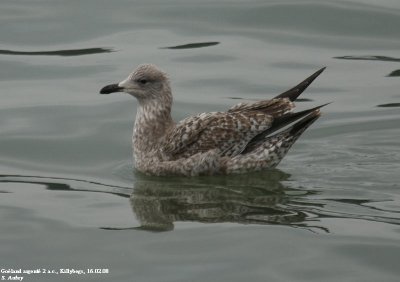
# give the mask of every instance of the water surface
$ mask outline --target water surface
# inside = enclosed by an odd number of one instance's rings
[[[92,268],[109,269],[109,273],[65,276],[53,274],[26,275],[24,281],[86,280],[104,281],[398,281],[400,217],[400,133],[399,90],[400,4],[396,1],[249,1],[145,1],[17,1],[5,0],[0,11],[0,96],[0,170],[1,268],[28,269]],[[102,96],[97,93],[102,86],[120,81],[140,63],[155,63],[169,73],[175,97],[174,118],[178,120],[194,113],[226,109],[238,102],[270,98],[290,88],[321,67],[328,67],[306,92],[297,107],[303,109],[333,101],[323,111],[323,115],[293,147],[278,169],[245,175],[189,178],[153,178],[132,172],[131,133],[137,102],[123,94]]]

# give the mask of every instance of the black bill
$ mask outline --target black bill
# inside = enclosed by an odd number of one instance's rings
[[[108,85],[104,87],[100,90],[100,94],[108,94],[116,92],[121,92],[123,89],[124,88],[117,85],[119,84],[110,84],[112,85]]]

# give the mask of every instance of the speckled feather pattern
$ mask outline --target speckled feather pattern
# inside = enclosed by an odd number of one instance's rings
[[[294,130],[292,126],[277,133],[270,134],[254,143],[254,138],[269,130],[274,128],[276,120],[291,113],[294,105],[290,99],[283,97],[251,103],[241,103],[232,107],[225,112],[217,112],[203,113],[189,117],[177,123],[171,119],[172,96],[169,81],[166,74],[153,65],[142,65],[125,80],[119,84],[125,91],[137,98],[139,104],[133,132],[133,143],[134,161],[136,169],[146,174],[153,175],[181,175],[190,176],[220,174],[242,173],[275,167],[282,159],[293,144],[309,125],[319,117],[319,109],[313,111],[303,119],[304,125],[299,129]],[[310,122],[304,122],[307,117]]]

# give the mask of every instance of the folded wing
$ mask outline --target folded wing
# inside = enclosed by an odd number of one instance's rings
[[[241,108],[232,109],[227,112],[213,112],[190,117],[181,121],[168,133],[163,146],[163,152],[172,155],[176,158],[189,157],[197,153],[206,152],[210,150],[217,150],[221,156],[233,156],[242,152],[249,142],[256,136],[269,129],[273,123],[274,119],[281,116],[292,108],[293,104],[287,99],[277,99],[275,100],[258,102]]]
[[[266,140],[265,138],[286,125],[300,121],[311,114],[315,115],[321,106],[308,110],[296,113],[291,112],[294,107],[293,102],[310,84],[324,69],[324,67],[306,79],[296,86],[270,100],[266,100],[250,103],[241,103],[234,106],[226,112],[214,112],[201,114],[187,118],[178,123],[167,135],[160,149],[167,154],[173,159],[187,158],[198,153],[204,153],[210,150],[216,150],[222,156],[227,156],[231,157],[251,151],[262,142]]]

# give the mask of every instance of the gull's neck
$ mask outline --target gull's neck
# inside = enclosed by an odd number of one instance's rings
[[[168,95],[163,99],[138,99],[138,105],[133,134],[133,145],[135,154],[148,152],[157,149],[159,143],[168,130],[174,125],[171,115],[172,99],[172,95]]]

